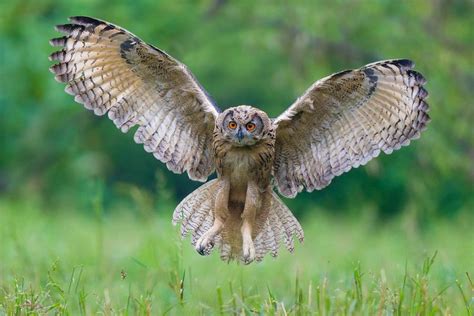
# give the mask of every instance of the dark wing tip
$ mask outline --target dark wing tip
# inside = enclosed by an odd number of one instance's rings
[[[389,62],[404,70],[406,70],[411,69],[415,67],[415,63],[411,60],[407,59],[396,59]]]
[[[431,118],[425,111],[426,116],[425,121],[425,126],[429,123],[431,122]]]
[[[84,30],[84,26],[75,24],[63,24],[59,25],[56,25],[55,29],[59,32],[69,35],[75,31],[78,30]]]
[[[61,47],[65,46],[66,43],[68,39],[67,35],[62,37],[56,38],[51,39],[49,42],[51,46],[57,47]]]
[[[419,98],[423,100],[427,98],[429,94],[428,95],[428,91],[425,88],[421,87],[419,87],[419,89],[418,94],[417,94]]]
[[[48,57],[50,61],[55,61],[55,60],[59,61],[63,61],[64,59],[65,53],[64,49],[59,51],[53,52],[53,53],[48,56],[50,57]]]
[[[419,85],[424,85],[426,82],[426,80],[424,76],[420,73],[416,71],[412,70],[408,70],[407,73],[410,77],[411,75]]]
[[[430,108],[428,104],[425,100],[420,100],[420,102],[419,109],[424,112],[429,112]]]
[[[57,74],[62,70],[60,69],[62,64],[56,64],[49,67],[49,71],[54,74]]]
[[[77,24],[87,26],[91,25],[93,26],[97,26],[105,22],[95,18],[84,16],[71,16],[73,17],[69,17],[69,21],[70,21]]]
[[[416,124],[416,129],[422,132],[425,130],[426,130],[427,126],[431,121],[431,117],[425,112],[420,112],[417,119]]]

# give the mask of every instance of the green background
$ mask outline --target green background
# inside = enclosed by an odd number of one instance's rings
[[[391,155],[382,155],[365,166],[338,177],[325,190],[299,194],[295,200],[284,199],[307,231],[307,242],[295,257],[285,256],[280,264],[265,266],[269,274],[280,275],[288,266],[293,280],[296,262],[311,264],[315,249],[321,249],[317,267],[302,274],[308,279],[325,274],[336,276],[350,274],[351,262],[361,261],[378,272],[381,267],[402,276],[404,260],[421,262],[421,253],[440,251],[443,264],[438,271],[440,290],[444,281],[452,283],[474,264],[472,256],[472,212],[474,208],[474,103],[474,17],[473,1],[167,1],[141,0],[114,2],[108,1],[27,1],[1,1],[0,8],[0,211],[3,265],[0,269],[5,283],[0,284],[8,294],[12,280],[23,278],[36,289],[47,283],[45,273],[56,259],[65,264],[64,283],[72,265],[86,263],[102,272],[109,263],[114,274],[131,263],[123,258],[134,258],[148,267],[154,262],[166,271],[176,268],[178,275],[195,263],[203,272],[223,268],[217,257],[197,259],[187,241],[183,245],[185,260],[178,265],[171,259],[155,259],[157,248],[173,254],[177,235],[170,227],[171,213],[178,202],[200,184],[189,180],[185,175],[174,175],[133,141],[132,133],[122,135],[108,119],[96,117],[74,101],[52,77],[48,55],[54,51],[47,40],[59,36],[52,26],[67,23],[68,16],[85,15],[109,21],[126,29],[185,63],[222,108],[243,104],[258,106],[275,118],[315,81],[332,73],[384,59],[407,58],[415,60],[417,70],[427,78],[431,121],[421,138]],[[122,258],[119,244],[109,240],[110,252],[105,251],[103,239],[116,233],[126,240],[136,235],[144,246],[136,253],[125,246]],[[93,249],[82,257],[70,253],[68,247],[85,243]],[[230,275],[253,280],[264,268],[242,272],[236,268]],[[101,298],[107,279],[98,278],[96,285]],[[71,226],[85,232],[76,236],[66,229]],[[228,287],[221,283],[208,281],[215,287]],[[350,253],[345,259],[334,259]],[[282,287],[290,284],[280,280]]]
[[[372,2],[310,1],[305,2],[203,1],[126,1],[112,4],[107,1],[43,1],[6,1],[1,4],[0,40],[2,45],[1,72],[2,81],[0,131],[2,138],[0,161],[1,193],[22,196],[37,195],[49,205],[73,200],[87,203],[91,193],[88,184],[94,178],[107,183],[107,201],[123,197],[124,193],[116,191],[121,184],[136,186],[154,196],[157,192],[157,178],[163,177],[172,197],[179,200],[197,186],[184,176],[175,176],[132,140],[132,135],[122,135],[109,120],[95,117],[73,101],[54,80],[48,69],[51,64],[46,57],[55,50],[48,45],[48,40],[59,35],[53,29],[53,25],[67,22],[67,17],[73,15],[89,15],[109,21],[124,27],[185,63],[222,108],[248,103],[263,109],[275,118],[316,80],[337,71],[357,67],[380,59],[407,58],[415,61],[417,70],[427,78],[432,120],[422,138],[390,156],[382,155],[367,165],[335,179],[328,188],[320,192],[299,195],[297,200],[287,202],[297,214],[306,216],[310,207],[320,207],[330,212],[345,213],[369,209],[383,216],[403,212],[414,212],[422,216],[450,216],[473,206],[473,182],[474,136],[472,130],[474,100],[472,3],[459,1],[443,2],[433,6],[429,1],[376,1]]]

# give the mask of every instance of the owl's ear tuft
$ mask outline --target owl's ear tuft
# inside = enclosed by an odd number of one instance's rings
[[[259,124],[264,125],[261,115],[260,115],[257,113],[255,113],[252,118],[252,120],[254,120],[259,123]]]

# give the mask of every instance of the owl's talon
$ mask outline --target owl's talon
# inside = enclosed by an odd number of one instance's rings
[[[196,243],[196,244],[195,248],[198,253],[203,256],[211,254],[210,253],[210,252],[214,246],[213,236],[209,236],[208,234],[205,234],[200,237]]]
[[[243,246],[242,254],[243,258],[245,264],[249,264],[254,261],[255,257],[255,248],[252,240],[248,241],[244,241]]]

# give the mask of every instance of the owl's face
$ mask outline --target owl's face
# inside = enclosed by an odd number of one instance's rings
[[[250,106],[237,106],[239,107],[230,108],[221,113],[217,123],[224,139],[238,147],[249,146],[255,145],[257,143],[264,137],[268,135],[270,120],[264,112]]]

